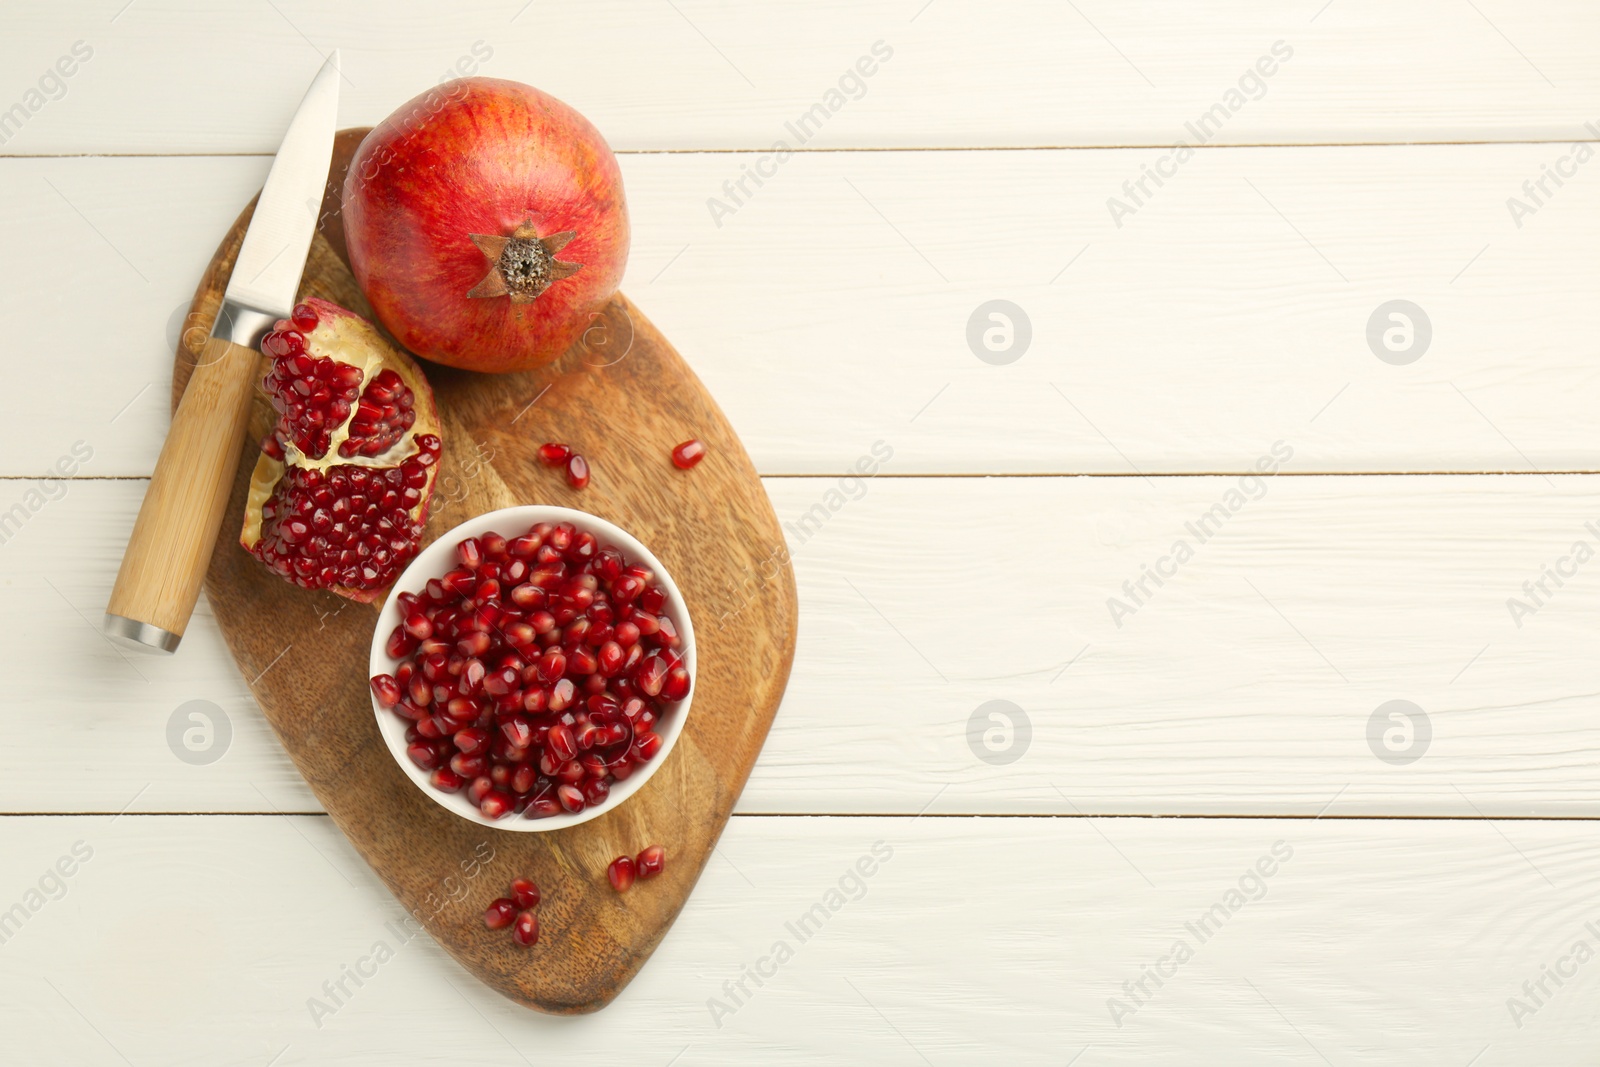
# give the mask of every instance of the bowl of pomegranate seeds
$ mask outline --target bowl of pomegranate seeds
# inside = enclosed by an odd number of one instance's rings
[[[571,508],[524,506],[493,511],[462,524],[422,550],[397,580],[379,618],[370,654],[369,679],[379,729],[400,767],[434,800],[471,821],[505,830],[542,831],[583,823],[620,805],[647,781],[672,750],[689,711],[695,682],[695,645],[689,615],[679,589],[659,561],[639,540],[606,520]]]

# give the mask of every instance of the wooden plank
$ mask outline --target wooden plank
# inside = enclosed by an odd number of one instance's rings
[[[657,1062],[704,1064],[855,1062],[916,1066],[987,1061],[1113,1064],[1185,1063],[1580,1064],[1592,1063],[1595,965],[1569,956],[1578,941],[1596,951],[1593,883],[1600,874],[1600,840],[1592,822],[1494,825],[1376,820],[736,819],[656,961],[605,1014],[580,1023],[529,1014],[473,984],[413,926],[325,818],[103,817],[6,818],[0,864],[9,908],[79,842],[93,854],[5,943],[0,990],[10,1008],[7,1045],[18,1062],[216,1064],[543,1062],[628,1045]],[[488,900],[515,872],[497,855],[462,892]],[[557,901],[546,901],[544,939],[529,964],[561,936]],[[1522,984],[1545,982],[1536,1006]],[[1544,977],[1544,967],[1566,971],[1561,986]],[[161,983],[128,980],[140,972],[161,974]],[[1147,996],[1123,991],[1142,979]],[[1512,1015],[1513,996],[1532,1010]]]
[[[367,5],[330,6],[298,0],[224,8],[199,20],[178,0],[95,0],[66,9],[44,0],[8,7],[6,107],[18,102],[33,110],[2,148],[7,153],[271,151],[321,54],[340,46],[346,71],[341,116],[347,125],[369,125],[446,76],[470,72],[531,82],[579,107],[621,149],[766,148],[779,138],[801,144],[785,127],[818,108],[806,147],[950,147],[1171,144],[1214,106],[1225,119],[1207,133],[1226,143],[1569,139],[1600,114],[1600,76],[1589,59],[1600,36],[1600,14],[1580,0],[1381,3],[1376,0],[1316,0],[1265,7],[1242,0],[1193,5],[1013,0],[979,6],[906,0],[818,4],[794,0],[754,8],[724,0],[638,6],[621,0],[544,10],[511,0],[448,9],[414,0],[386,4],[377,17]],[[34,84],[79,42],[93,54],[65,80]],[[850,77],[864,58],[871,76]],[[1262,59],[1271,75],[1252,79]]]
[[[1151,157],[1145,152],[821,153],[798,158],[719,230],[704,203],[745,158],[720,155],[627,156],[624,161],[637,238],[624,290],[686,350],[765,474],[845,472],[880,438],[894,448],[891,474],[1242,471],[1276,439],[1293,442],[1295,471],[1600,469],[1591,413],[1600,405],[1599,351],[1586,309],[1600,269],[1600,172],[1581,171],[1518,229],[1505,202],[1560,154],[1547,145],[1215,150],[1199,157],[1117,230],[1104,202]],[[166,425],[159,388],[196,278],[214,238],[265,172],[264,158],[13,160],[0,163],[0,222],[22,252],[0,267],[0,298],[17,352],[33,354],[1,400],[0,473],[39,475],[81,439],[96,450],[83,475],[147,475]],[[1379,306],[1397,298],[1419,303],[1432,322],[1431,346],[1409,366],[1382,362],[1367,345],[1367,323]],[[1017,302],[1031,319],[1032,345],[1014,364],[989,365],[968,348],[968,317],[995,298]],[[67,310],[81,329],[59,328]]]
[[[1187,529],[1240,487],[1236,478],[1046,479],[768,479],[766,484],[793,551],[802,614],[795,670],[780,714],[739,806],[742,812],[915,813],[934,800],[930,812],[1512,816],[1600,815],[1590,771],[1600,749],[1595,643],[1600,594],[1590,563],[1561,562],[1578,540],[1600,547],[1600,484],[1594,477],[1278,477],[1261,485],[1204,545]],[[0,811],[229,811],[317,810],[256,713],[206,614],[178,657],[124,662],[91,629],[137,506],[139,482],[78,482],[0,548],[0,577],[13,612],[50,642],[11,641],[0,652],[12,699],[0,704],[0,718],[23,759],[0,784]],[[223,708],[233,731],[225,759],[191,766],[168,749],[168,721],[191,699]],[[984,762],[983,731],[1004,724],[982,713],[976,749],[968,744],[969,720],[992,700],[1011,701],[1028,715],[1032,736],[1012,763]],[[1430,738],[1411,764],[1379,758],[1404,755],[1403,722],[1384,716],[1370,741],[1372,715],[1389,700],[1411,700],[1428,716]],[[1183,538],[1195,555],[1138,606],[1123,591]],[[1117,627],[1106,602],[1115,595],[1138,609]],[[1559,589],[1542,572],[1556,565],[1573,572]],[[1513,597],[1536,609],[1516,622],[1506,602]],[[1530,597],[1522,583],[1543,580],[1551,595]]]

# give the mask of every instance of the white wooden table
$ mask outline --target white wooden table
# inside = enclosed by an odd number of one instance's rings
[[[1595,314],[1600,198],[1600,139],[1600,10],[1581,0],[1298,0],[1281,4],[1008,0],[361,3],[12,0],[0,17],[0,288],[6,369],[0,401],[0,593],[12,624],[0,655],[9,754],[0,781],[0,1059],[14,1064],[777,1063],[969,1064],[1592,1064],[1600,1002],[1600,560],[1600,353]],[[95,626],[164,430],[172,343],[196,280],[221,232],[262,179],[290,108],[331,48],[344,50],[343,125],[369,124],[444,75],[473,72],[533,82],[583,110],[621,153],[637,233],[625,288],[690,359],[744,436],[792,538],[803,613],[795,671],[769,743],[698,891],[640,978],[603,1014],[573,1019],[534,1016],[479,987],[425,937],[407,938],[398,906],[330,824],[264,725],[204,606],[179,656],[124,657]],[[804,943],[785,926],[820,901],[839,907]],[[846,475],[874,447],[892,453],[870,481]],[[890,855],[867,880],[850,873],[874,848]]]

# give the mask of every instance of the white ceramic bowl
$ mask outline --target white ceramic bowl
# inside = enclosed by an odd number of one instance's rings
[[[614,782],[605,802],[577,813],[562,813],[542,819],[530,819],[515,813],[495,821],[484,816],[463,791],[451,795],[433,787],[426,773],[407,756],[405,735],[409,722],[372,698],[379,730],[400,769],[431,799],[465,819],[497,829],[518,832],[549,831],[584,823],[618,807],[636,793],[666,761],[681,733],[696,692],[696,648],[691,619],[679,588],[664,565],[636,538],[607,520],[578,510],[554,506],[527,505],[493,511],[460,524],[423,549],[399,577],[383,607],[371,642],[369,677],[382,673],[393,674],[399,663],[386,653],[388,636],[402,622],[396,600],[401,591],[419,592],[429,579],[439,577],[456,565],[455,552],[460,540],[494,531],[512,539],[539,522],[570,522],[579,529],[593,533],[602,545],[614,545],[628,560],[651,568],[666,597],[666,611],[677,625],[682,643],[680,652],[691,676],[690,694],[661,718],[656,730],[663,743],[656,756],[623,782]]]

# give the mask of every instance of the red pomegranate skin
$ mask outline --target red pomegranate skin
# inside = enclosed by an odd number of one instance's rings
[[[618,288],[626,262],[631,233],[617,160],[595,127],[570,106],[528,85],[501,79],[467,78],[414,98],[368,134],[352,159],[343,193],[342,212],[351,267],[378,319],[408,350],[434,362],[484,372],[514,372],[557,359],[585,330]],[[555,281],[530,301],[516,304],[509,296],[468,297],[496,265],[469,235],[511,236],[528,222],[539,238],[571,231],[575,234],[553,257],[581,269]]]

